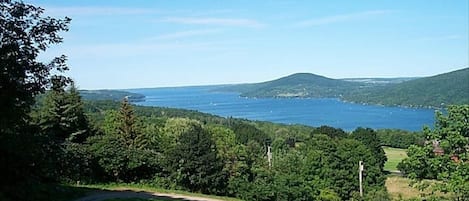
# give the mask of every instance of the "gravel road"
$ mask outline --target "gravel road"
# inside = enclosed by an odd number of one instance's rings
[[[110,191],[99,191],[73,201],[103,201],[108,199],[119,198],[142,198],[147,199],[151,198],[172,201],[224,201],[218,199],[198,197],[183,195],[176,194],[160,193],[150,192],[126,190]]]

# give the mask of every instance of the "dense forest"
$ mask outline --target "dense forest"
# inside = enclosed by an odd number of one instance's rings
[[[345,98],[345,100],[375,104],[390,105],[399,105],[415,107],[426,107],[431,106],[441,108],[451,104],[469,104],[469,68],[459,70],[426,78],[416,79],[392,85],[385,86],[369,90],[365,90],[359,93],[348,94]]]
[[[469,105],[450,106],[447,114],[437,114],[438,121],[434,130],[424,129],[424,143],[421,138],[396,130],[375,131],[368,128],[358,128],[351,133],[335,128],[324,126],[316,128],[299,125],[286,125],[220,117],[195,111],[165,108],[134,106],[127,96],[119,101],[83,101],[80,92],[70,78],[63,75],[68,69],[65,56],[56,57],[49,63],[38,62],[37,57],[52,45],[62,42],[60,33],[68,30],[71,18],[58,19],[42,16],[43,9],[20,2],[7,0],[0,2],[0,24],[2,28],[0,50],[0,105],[0,199],[10,201],[35,200],[50,200],[50,196],[64,190],[57,184],[130,183],[146,184],[163,188],[235,197],[246,200],[390,200],[384,184],[386,175],[383,166],[387,159],[381,145],[407,147],[410,143],[409,158],[400,165],[400,170],[414,179],[440,179],[440,191],[452,193],[457,199],[467,199],[468,165]],[[429,152],[429,139],[439,142],[445,153],[436,156]],[[365,168],[363,183],[364,195],[360,196],[358,180],[359,161],[363,161]],[[398,144],[382,135],[391,133],[403,139]],[[43,186],[53,185],[52,189]]]
[[[233,91],[241,93],[241,96],[252,97],[305,98],[339,98],[345,101],[372,104],[398,106],[421,107],[430,107],[443,108],[447,105],[456,104],[469,104],[469,68],[459,70],[430,77],[419,78],[385,79],[380,81],[379,79],[333,79],[317,75],[306,73],[299,73],[271,81],[254,84],[245,84],[230,86],[225,86],[217,89],[223,91]]]

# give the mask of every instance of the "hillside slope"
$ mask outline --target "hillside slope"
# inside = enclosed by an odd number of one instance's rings
[[[393,78],[385,82],[369,81],[361,81],[364,79],[333,79],[309,73],[301,73],[295,74],[271,81],[261,83],[226,86],[218,90],[229,91],[235,91],[246,97],[267,98],[271,97],[290,98],[340,98],[347,101],[372,104],[399,106],[422,107],[443,107],[450,104],[469,104],[469,68],[463,69],[430,77],[418,78]],[[369,78],[368,79],[375,80],[375,78]]]
[[[238,86],[239,91],[241,92],[241,96],[252,97],[286,97],[284,98],[293,97],[310,97],[314,98],[329,97],[339,97],[352,90],[356,90],[357,88],[369,86],[367,83],[353,82],[333,79],[309,73],[298,73],[271,81],[255,84],[250,84],[242,86]]]
[[[449,104],[469,104],[469,68],[459,70],[430,77],[421,78],[400,83],[372,89],[362,90],[358,93],[349,93],[343,98],[350,101],[386,105],[399,105],[415,107],[442,107]]]

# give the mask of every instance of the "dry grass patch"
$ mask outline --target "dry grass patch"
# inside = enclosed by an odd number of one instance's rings
[[[397,176],[389,176],[386,181],[386,187],[389,193],[393,199],[399,198],[399,194],[400,195],[405,199],[414,198],[419,198],[421,192],[417,189],[410,186],[410,179],[405,178]]]
[[[421,195],[424,194],[428,199],[428,196],[431,196],[432,192],[430,188],[424,191],[420,191],[416,188],[410,186],[411,180],[407,178],[399,176],[388,176],[385,185],[389,193],[393,199],[394,200],[399,200],[399,198],[407,199],[416,198],[420,200],[421,199]],[[451,194],[445,194],[441,192],[436,192],[432,195],[441,198],[445,198],[445,200],[449,198],[451,198]],[[424,180],[425,183],[427,183],[432,186],[438,182],[439,181],[431,180]]]

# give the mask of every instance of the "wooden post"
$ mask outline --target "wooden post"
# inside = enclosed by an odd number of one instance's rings
[[[269,167],[270,169],[272,166],[272,157],[271,146],[270,145],[266,148],[268,148],[267,151],[267,155]]]
[[[359,161],[359,184],[360,196],[363,197],[363,176],[362,172],[364,171],[364,166],[362,161]]]

